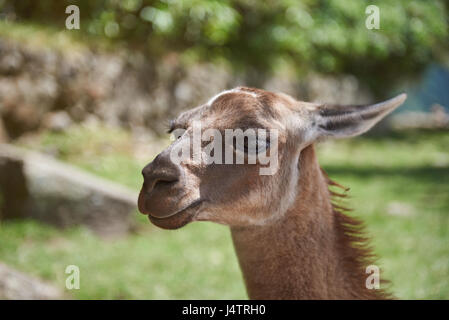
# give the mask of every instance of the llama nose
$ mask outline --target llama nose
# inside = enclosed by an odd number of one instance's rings
[[[173,184],[178,181],[180,176],[180,172],[177,166],[170,161],[169,157],[164,156],[163,154],[159,154],[153,161],[143,168],[142,173],[144,180],[145,188],[148,193],[159,186],[168,186]]]

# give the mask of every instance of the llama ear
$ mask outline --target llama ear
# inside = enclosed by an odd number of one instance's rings
[[[383,118],[403,103],[407,96],[403,93],[389,100],[379,103],[371,105],[334,105],[326,104],[318,106],[314,109],[315,127],[317,137],[328,136],[338,138],[350,137],[362,134],[367,131]]]

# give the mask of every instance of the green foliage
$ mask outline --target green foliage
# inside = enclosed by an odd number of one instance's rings
[[[325,142],[318,147],[319,160],[333,180],[351,188],[350,199],[346,205],[354,209],[353,214],[365,221],[376,252],[381,257],[380,266],[386,273],[381,275],[392,281],[393,292],[400,298],[417,299],[449,299],[449,196],[447,184],[449,180],[449,155],[447,151],[449,136],[446,132],[416,132],[400,133],[385,137],[364,137],[350,140]],[[0,224],[0,260],[19,269],[46,278],[64,289],[65,281],[64,268],[70,264],[79,265],[81,272],[81,289],[67,292],[77,298],[191,299],[237,299],[246,297],[244,287],[227,228],[216,224],[197,222],[175,231],[162,230],[151,226],[145,216],[136,213],[139,227],[137,233],[114,241],[100,239],[85,229],[59,230],[34,222],[22,221]],[[109,145],[108,157],[124,158],[124,139],[122,134],[98,130],[97,138],[90,137],[88,129],[72,128],[67,133],[46,135],[30,144],[35,148],[46,150],[53,146],[60,151],[60,156],[70,162],[109,178],[113,177],[137,189],[142,182],[139,174],[126,178],[120,173],[125,167],[108,168],[99,172],[93,163],[101,161],[105,145]],[[137,169],[141,164],[128,151],[128,163]],[[84,148],[75,147],[74,140]]]
[[[448,30],[448,6],[443,0],[426,1],[416,0],[379,0],[374,3],[367,0],[290,0],[268,1],[242,0],[111,0],[93,1],[82,0],[74,2],[81,8],[81,33],[104,37],[148,52],[153,55],[160,55],[173,50],[201,59],[225,59],[237,68],[255,68],[260,72],[268,72],[281,64],[293,65],[296,71],[303,74],[313,71],[329,74],[336,73],[353,73],[374,88],[381,90],[392,81],[419,71],[429,62],[441,57],[447,48]],[[41,23],[51,23],[64,27],[65,7],[74,1],[33,0],[19,1],[3,0],[4,11],[13,12],[19,20],[30,20]],[[380,10],[380,30],[368,30],[365,26],[366,6],[376,4]]]

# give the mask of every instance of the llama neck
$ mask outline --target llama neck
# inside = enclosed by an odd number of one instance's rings
[[[345,229],[341,224],[347,222],[346,217],[333,209],[327,181],[318,164],[313,147],[312,145],[302,151],[300,158],[301,173],[299,180],[299,192],[293,205],[282,218],[263,226],[231,227],[231,233],[250,299],[334,299],[379,298],[377,293],[365,288],[366,271],[359,261],[365,257],[356,257],[368,253],[361,250],[353,249],[345,234]]]

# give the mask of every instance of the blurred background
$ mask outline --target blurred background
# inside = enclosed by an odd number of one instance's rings
[[[151,226],[147,219],[136,212],[136,197],[142,182],[140,170],[171,141],[165,131],[167,121],[182,111],[203,103],[222,90],[241,85],[285,92],[301,100],[354,104],[375,102],[405,91],[409,98],[403,106],[366,136],[350,140],[324,142],[318,146],[320,162],[333,180],[351,188],[348,205],[354,209],[353,214],[365,221],[385,277],[391,281],[391,291],[401,299],[449,299],[449,5],[443,0],[426,1],[296,0],[263,1],[249,0],[136,0],[62,1],[0,0],[0,299],[32,298],[119,299],[247,299],[228,228],[210,223],[195,223],[175,231],[164,231]],[[66,7],[72,4],[79,6],[80,29],[66,29]],[[72,290],[66,288],[68,265],[79,266],[81,288]],[[379,7],[379,29],[368,29],[366,7],[373,4]]]

